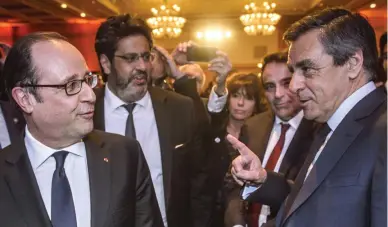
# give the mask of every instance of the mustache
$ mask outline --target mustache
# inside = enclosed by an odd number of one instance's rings
[[[136,77],[141,79],[145,79],[147,80],[149,76],[148,75],[146,71],[140,70],[136,70],[126,79],[121,79],[117,78],[116,85],[122,89],[125,89],[135,78]]]

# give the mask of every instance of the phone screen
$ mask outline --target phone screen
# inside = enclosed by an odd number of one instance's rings
[[[213,47],[192,47],[187,50],[187,59],[188,61],[203,62],[208,62],[215,58],[216,56],[216,54],[217,48]]]

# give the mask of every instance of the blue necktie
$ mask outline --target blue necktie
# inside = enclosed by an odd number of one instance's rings
[[[51,220],[53,227],[77,227],[76,216],[74,204],[71,190],[68,179],[65,172],[64,165],[65,160],[68,154],[68,151],[59,151],[52,155],[56,161],[56,168],[54,172],[52,181],[51,202]]]

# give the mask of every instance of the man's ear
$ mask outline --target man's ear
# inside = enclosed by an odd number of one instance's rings
[[[350,57],[346,64],[347,69],[349,78],[353,80],[353,79],[357,78],[361,71],[363,67],[363,55],[362,50],[357,50],[354,55]]]
[[[100,63],[102,68],[103,72],[104,73],[109,75],[111,72],[111,63],[107,56],[105,54],[101,54],[99,60]]]
[[[28,114],[32,113],[34,107],[37,102],[35,98],[23,88],[19,87],[16,87],[12,89],[12,96],[15,101],[17,104],[22,110],[24,112]]]

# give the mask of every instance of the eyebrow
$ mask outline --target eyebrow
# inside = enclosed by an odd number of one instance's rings
[[[305,67],[313,68],[317,67],[315,63],[310,59],[305,59],[303,60],[302,60],[298,62],[295,64],[295,68],[307,68]]]

